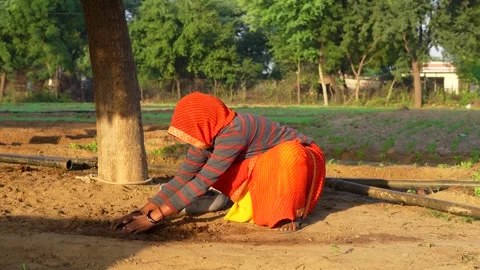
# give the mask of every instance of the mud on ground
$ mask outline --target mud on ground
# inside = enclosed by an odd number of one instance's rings
[[[172,177],[167,173],[150,174],[155,179],[151,184],[139,186],[112,185],[76,179],[94,171],[66,171],[62,169],[0,163],[0,269],[476,269],[480,268],[480,222],[471,219],[455,216],[419,207],[394,204],[349,193],[326,189],[317,207],[309,218],[310,226],[297,233],[281,233],[247,224],[230,223],[223,220],[224,211],[196,217],[183,217],[162,224],[149,233],[130,235],[117,231],[109,231],[108,221],[139,207],[157,190],[159,185]],[[0,124],[0,153],[55,156],[92,157],[95,153],[85,150],[71,148],[72,143],[85,145],[91,143],[95,135],[95,125],[82,123],[5,122]],[[398,180],[444,179],[449,180],[470,180],[478,171],[477,164],[471,168],[451,167],[447,168],[412,166],[381,166],[328,164],[327,175],[331,177],[359,177]],[[451,188],[427,196],[472,205],[480,206],[480,202],[471,189]],[[148,151],[173,142],[166,136],[164,127],[145,126],[145,144]],[[174,165],[171,161],[149,155],[149,162]]]

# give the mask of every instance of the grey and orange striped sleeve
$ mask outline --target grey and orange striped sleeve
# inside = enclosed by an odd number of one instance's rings
[[[196,149],[189,153],[183,163],[179,172],[169,183],[165,184],[161,191],[160,190],[151,201],[158,205],[167,204],[173,211],[177,212],[190,204],[198,197],[206,193],[208,190],[245,150],[246,144],[245,140],[241,133],[232,131],[228,133],[221,134],[215,139],[213,151],[207,155],[208,151]],[[193,154],[199,151],[205,159],[199,159]],[[182,171],[181,175],[178,174]]]
[[[164,204],[166,200],[172,196],[184,185],[195,177],[202,167],[206,162],[208,158],[206,154],[201,150],[192,146],[188,150],[187,154],[185,158],[173,179],[161,187],[163,188],[152,198],[152,202],[158,205]]]

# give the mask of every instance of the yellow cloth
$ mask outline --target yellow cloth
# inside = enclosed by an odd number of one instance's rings
[[[239,202],[234,202],[233,206],[231,207],[229,211],[224,218],[225,220],[237,222],[242,223],[253,223],[253,211],[252,202],[249,191],[248,191],[237,201]]]

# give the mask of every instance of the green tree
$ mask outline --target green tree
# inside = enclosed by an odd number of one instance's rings
[[[196,74],[200,73],[208,78],[213,80],[213,93],[217,95],[218,80],[226,81],[232,90],[233,85],[236,81],[235,75],[239,67],[237,63],[238,59],[236,44],[235,37],[236,39],[238,20],[239,22],[240,10],[234,1],[212,1],[210,7],[203,5],[207,10],[199,9],[198,11],[202,13],[200,21],[209,22],[209,28],[204,27],[208,32],[204,40],[202,41],[205,52],[205,57],[201,64],[199,69]],[[212,9],[216,12],[211,12]],[[196,25],[199,23],[193,23]]]
[[[302,62],[317,62],[319,69],[319,76],[323,86],[324,94],[324,103],[328,106],[328,101],[323,73],[323,67],[326,58],[332,49],[329,39],[332,38],[331,33],[336,31],[337,24],[330,26],[325,21],[329,19],[331,14],[328,9],[334,6],[335,1],[324,0],[306,1],[308,0],[296,1],[254,1],[240,0],[241,6],[247,11],[247,21],[255,28],[264,30],[269,39],[269,43],[273,57],[276,62],[288,64],[296,66],[297,86],[297,102],[300,103],[300,88],[301,70]]]
[[[348,63],[356,80],[355,97],[357,103],[359,99],[360,81],[360,77],[364,68],[373,62],[379,62],[386,53],[387,43],[388,38],[385,34],[383,27],[383,5],[382,1],[361,0],[348,0],[347,3],[348,8],[345,12],[342,19],[343,30],[341,46],[345,51]]]
[[[187,57],[179,54],[176,48],[176,42],[181,34],[182,28],[182,24],[177,15],[178,11],[174,1],[147,0],[143,2],[139,8],[133,21],[130,25],[130,31],[135,58],[139,71],[139,77],[147,80],[152,78],[156,80],[175,80],[177,87],[177,93],[179,98],[181,97],[180,80],[181,76],[186,73]]]
[[[469,81],[480,82],[480,1],[471,0],[453,1],[443,0],[439,2],[439,7],[437,11],[438,15],[438,19],[434,22],[438,30],[435,37],[441,47],[444,48],[444,54],[446,54],[446,58],[455,63],[458,68],[461,78]]]
[[[338,69],[344,56],[344,51],[341,47],[341,42],[343,33],[341,28],[342,24],[342,16],[347,8],[345,1],[338,1],[326,2],[325,0],[326,6],[322,16],[316,19],[312,27],[315,31],[314,35],[316,39],[318,50],[318,61],[316,61],[318,69],[319,82],[322,86],[324,103],[328,107],[328,101],[327,86],[325,76],[327,74]]]
[[[55,84],[54,91],[58,94],[59,81],[64,69],[74,70],[74,61],[83,55],[82,48],[86,45],[85,34],[85,27],[79,2],[74,0],[12,0],[4,2],[5,8],[3,12],[3,18],[0,22],[2,26],[0,32],[3,41],[0,45],[1,63],[3,71],[16,71],[18,78],[28,70],[33,78],[41,81],[50,78],[54,79]]]
[[[263,29],[268,36],[271,52],[276,62],[296,65],[297,103],[301,102],[300,93],[301,62],[310,59],[314,58],[315,53],[313,31],[307,27],[312,15],[316,14],[316,11],[321,12],[322,9],[316,9],[314,4],[321,4],[321,1],[315,1],[313,6],[302,9],[303,5],[311,1],[301,1],[299,4],[298,1],[254,1],[240,0],[241,5],[247,11],[247,23],[252,25],[254,29]]]
[[[6,1],[2,3],[0,22],[0,69],[2,81],[0,86],[0,98],[2,98],[4,90],[7,73],[15,73],[16,79],[16,88],[22,88],[19,78],[23,76],[33,60],[29,56],[28,44],[29,36],[27,29],[27,26],[21,18],[22,8],[20,4],[16,1]]]
[[[417,109],[422,107],[422,86],[420,73],[424,62],[428,60],[430,50],[435,44],[434,33],[438,30],[432,22],[435,20],[437,15],[436,10],[437,6],[436,1],[426,0],[410,0],[398,1],[388,0],[383,8],[383,23],[385,27],[385,31],[396,44],[403,47],[405,52],[410,60],[410,65],[413,77],[414,85],[414,105]]]
[[[217,2],[209,0],[195,1],[182,0],[170,1],[149,0],[144,2],[138,10],[137,15],[131,25],[132,40],[138,66],[142,75],[148,78],[157,78],[165,80],[174,79],[176,83],[178,97],[181,97],[180,79],[191,76],[198,77],[206,76],[214,81],[214,93],[218,80],[225,80],[235,74],[236,51],[235,42],[236,29],[235,24],[237,15],[233,9],[232,2]]]

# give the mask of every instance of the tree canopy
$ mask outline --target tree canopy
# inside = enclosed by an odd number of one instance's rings
[[[348,95],[358,100],[360,95],[359,81],[366,71],[376,70],[391,73],[407,63],[413,77],[416,107],[422,106],[422,86],[420,75],[423,63],[430,60],[430,50],[434,47],[443,47],[445,59],[456,64],[463,79],[478,82],[480,5],[476,0],[449,1],[411,0],[346,0],[338,1],[328,0],[300,1],[254,0],[202,0],[198,1],[176,0],[124,0],[124,6],[141,86],[153,82],[175,89],[178,97],[189,90],[184,86],[202,81],[202,86],[221,96],[219,89],[244,90],[265,79],[280,80],[295,76],[294,92],[299,103],[305,96],[302,78],[311,77],[314,69],[317,77],[316,87],[321,88],[325,106],[331,94],[327,85],[344,79],[339,73],[356,79],[357,89]],[[83,13],[77,0],[4,0],[0,4],[0,73],[36,82],[53,79],[60,73],[67,71],[76,76],[91,76]]]

